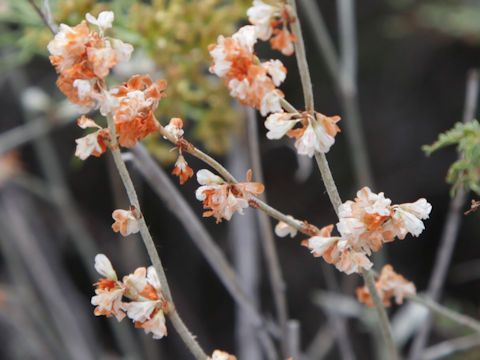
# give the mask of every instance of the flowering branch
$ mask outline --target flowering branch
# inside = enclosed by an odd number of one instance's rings
[[[124,185],[131,204],[135,208],[141,236],[150,258],[158,276],[160,282],[169,304],[169,310],[166,314],[186,345],[197,360],[205,360],[207,356],[181,319],[178,314],[175,308],[166,276],[159,256],[152,238],[140,209],[140,205],[138,199],[134,186],[122,157],[118,144],[115,125],[112,117],[107,115],[108,126],[110,130],[110,142],[109,146],[113,156],[115,164]]]
[[[304,48],[300,23],[298,17],[292,27],[293,34],[299,39],[295,45],[298,69],[301,75],[302,87],[304,92],[305,104],[307,111],[313,113],[313,93],[311,83],[310,78],[309,71]],[[363,269],[362,274],[372,296],[373,303],[379,316],[380,326],[384,335],[387,346],[392,359],[397,359],[398,357],[389,322],[385,309],[382,304],[376,288],[374,284],[373,275],[369,270]],[[324,180],[325,185],[333,206],[337,214],[341,201],[324,153],[315,152],[315,156]],[[287,0],[294,10],[294,14],[296,14],[295,0]]]

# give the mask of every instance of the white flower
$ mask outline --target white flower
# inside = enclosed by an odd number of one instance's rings
[[[311,249],[311,252],[319,256],[320,256],[329,248],[338,241],[341,239],[338,237],[328,237],[318,236],[314,236],[308,239],[308,248]]]
[[[219,185],[224,183],[224,180],[220,177],[214,174],[210,171],[206,169],[202,169],[198,171],[196,175],[198,183],[201,185],[206,185],[210,186],[215,185]]]
[[[178,141],[179,138],[184,135],[183,125],[183,121],[179,118],[172,118],[169,123],[164,129],[176,140]]]
[[[146,267],[137,268],[133,274],[130,274],[123,277],[123,282],[127,289],[128,297],[135,298],[142,292],[147,284],[146,275]]]
[[[250,86],[248,79],[246,78],[241,81],[237,80],[239,79],[233,78],[235,79],[230,80],[228,84],[228,86],[230,90],[230,95],[235,98],[237,98],[241,100],[245,99]]]
[[[266,62],[262,63],[262,67],[264,67],[268,74],[271,76],[275,86],[278,86],[285,80],[286,76],[286,69],[283,64],[280,60],[271,60]]]
[[[413,236],[418,237],[425,228],[423,222],[418,218],[414,214],[404,210],[400,207],[395,206],[394,209],[393,221],[398,224],[400,224],[400,232],[401,236],[405,235],[403,229],[412,234]]]
[[[237,32],[232,35],[232,39],[239,45],[239,47],[243,48],[247,50],[251,53],[253,53],[253,49],[257,39],[255,28],[255,27],[251,25],[248,25],[241,27]]]
[[[335,140],[332,136],[328,134],[324,126],[321,124],[317,122],[313,122],[312,125],[315,133],[317,137],[317,143],[316,148],[318,152],[320,152],[325,153],[329,151]]]
[[[337,224],[337,228],[343,238],[349,238],[353,237],[355,239],[367,230],[366,226],[363,222],[356,218],[352,217],[346,218],[340,218]]]
[[[165,319],[163,311],[159,310],[155,314],[152,319],[149,320],[145,322],[140,326],[144,329],[145,333],[149,333],[150,331],[153,335],[153,339],[160,339],[164,336],[167,335],[167,331],[165,323]]]
[[[123,236],[127,236],[136,233],[140,230],[138,221],[132,211],[130,210],[116,209],[112,214],[112,218],[116,221],[112,225],[112,229],[116,232],[120,232]]]
[[[391,201],[389,198],[385,198],[383,192],[376,194],[371,191],[369,187],[365,187],[357,192],[357,197],[366,202],[364,209],[367,213],[372,214],[377,214],[383,216],[391,216],[390,209]]]
[[[277,112],[279,113],[274,113],[268,116],[265,122],[265,127],[269,130],[266,135],[268,139],[279,139],[285,135],[288,131],[292,129],[299,120],[290,120],[293,114],[281,112]]]
[[[145,301],[133,301],[124,304],[122,308],[127,311],[127,316],[131,319],[136,322],[143,322],[149,320],[150,316],[160,302],[159,300],[147,300]]]
[[[250,21],[255,27],[256,33],[258,38],[264,41],[268,40],[272,34],[272,28],[270,25],[271,18],[276,15],[277,8],[267,4],[260,0],[254,0],[253,4],[254,5],[247,10],[247,15]]]
[[[96,306],[94,313],[96,316],[103,315],[109,316],[112,314],[120,321],[125,317],[125,313],[121,311],[123,304],[121,300],[124,293],[124,288],[115,288],[113,289],[96,289],[96,295],[91,298],[91,304]]]
[[[422,198],[413,203],[408,203],[400,204],[399,207],[404,210],[413,214],[418,218],[421,219],[428,219],[432,208],[431,204],[426,201],[426,199]]]
[[[154,289],[158,292],[160,292],[162,287],[158,277],[155,269],[153,266],[149,266],[147,269],[147,283],[154,287]]]
[[[86,20],[92,24],[98,26],[101,31],[103,31],[107,29],[112,27],[112,25],[114,18],[114,13],[111,11],[104,11],[100,13],[99,12],[98,18],[96,18],[89,13],[86,14]]]
[[[221,34],[217,40],[217,44],[209,52],[214,62],[214,66],[209,69],[218,76],[223,78],[228,72],[232,64],[230,61],[225,60],[227,56],[227,52],[223,44],[225,39]]]
[[[281,112],[282,108],[280,102],[281,98],[279,91],[275,89],[269,92],[262,98],[260,106],[260,112],[262,116],[266,116],[269,113]]]
[[[94,266],[97,272],[102,275],[112,280],[117,281],[117,275],[109,259],[103,254],[97,254],[95,257],[95,264]]]
[[[130,58],[134,48],[131,44],[125,43],[122,41],[118,39],[113,39],[111,40],[112,48],[116,51],[118,59],[121,62],[125,62],[129,61]]]
[[[104,152],[104,150],[98,140],[101,129],[95,132],[87,135],[81,138],[76,139],[75,141],[77,145],[76,148],[75,155],[82,160],[86,160],[90,155],[95,154],[100,154]]]
[[[92,91],[93,89],[90,80],[75,79],[73,83],[73,87],[77,88],[78,96],[79,99],[82,100],[86,98],[88,96],[92,96]]]
[[[274,230],[276,235],[280,237],[284,237],[288,235],[292,238],[296,236],[297,232],[298,232],[296,228],[293,227],[282,221],[279,221]],[[294,219],[292,216],[288,215],[289,218]]]

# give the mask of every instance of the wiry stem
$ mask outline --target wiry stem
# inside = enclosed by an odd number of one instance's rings
[[[138,220],[141,236],[150,258],[159,278],[160,283],[169,303],[169,310],[167,315],[184,342],[197,360],[206,360],[207,356],[181,319],[176,311],[168,283],[161,261],[150,233],[142,214],[138,198],[133,184],[128,171],[124,162],[118,144],[115,126],[111,116],[107,116],[108,124],[110,132],[110,148],[120,176],[125,187],[131,205],[133,205],[140,215]]]
[[[305,101],[306,110],[311,113],[313,112],[313,94],[311,82],[309,81],[310,77],[299,19],[297,14],[296,20],[292,25],[292,31],[298,40],[295,46],[296,57],[303,88]],[[398,357],[386,311],[381,302],[377,291],[373,281],[373,275],[367,271],[363,271],[362,274],[373,298],[377,297],[378,301],[373,301],[379,317],[380,326],[385,337],[386,342],[393,360]],[[324,154],[319,154],[315,153],[316,158],[328,193],[336,213],[341,202],[340,197]],[[295,0],[287,0],[292,7],[296,14]]]

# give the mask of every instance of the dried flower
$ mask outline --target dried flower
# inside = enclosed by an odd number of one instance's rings
[[[406,279],[401,275],[394,272],[392,265],[385,265],[382,270],[380,275],[375,285],[384,306],[391,306],[390,298],[395,296],[395,302],[400,305],[405,297],[416,294],[416,289],[414,284]],[[374,305],[372,301],[370,293],[367,286],[357,288],[356,292],[358,300],[365,303],[368,307],[373,307]]]
[[[193,176],[194,172],[193,171],[188,165],[188,164],[182,155],[180,154],[175,164],[174,171],[173,169],[172,174],[178,176],[180,180],[180,184],[184,184],[189,178]]]
[[[203,213],[203,217],[214,216],[218,224],[223,218],[229,221],[236,210],[243,215],[243,209],[249,207],[248,200],[254,195],[258,195],[264,191],[264,185],[256,182],[250,182],[252,174],[250,169],[247,173],[247,182],[232,184],[226,183],[219,177],[204,169],[197,172],[197,180],[201,186],[196,190],[196,199],[202,201],[205,209],[211,209]]]
[[[123,236],[127,236],[139,232],[139,225],[138,220],[133,210],[128,210],[116,209],[112,214],[112,218],[116,221],[112,225],[112,229],[116,232],[120,232]]]

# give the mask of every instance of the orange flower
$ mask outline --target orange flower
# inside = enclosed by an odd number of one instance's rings
[[[193,176],[194,173],[192,169],[190,168],[182,155],[179,155],[179,156],[175,164],[174,171],[173,169],[172,174],[178,176],[180,180],[180,184],[184,184],[189,178]]]
[[[154,116],[154,111],[157,107],[160,99],[166,96],[163,92],[166,87],[166,81],[162,79],[155,82],[147,75],[135,75],[128,80],[123,86],[115,88],[111,93],[120,98],[120,103],[114,114],[114,122],[119,138],[120,145],[127,147],[134,147],[137,141],[156,131],[158,127],[158,123]]]
[[[133,205],[131,210],[126,210],[118,209],[113,212],[112,216],[115,221],[112,225],[112,229],[116,232],[120,232],[123,236],[127,236],[139,232],[139,226],[137,218],[134,213],[135,207],[134,209]]]
[[[380,275],[375,285],[384,306],[391,306],[390,298],[394,297],[397,304],[402,304],[404,298],[410,295],[416,294],[416,289],[414,284],[406,279],[401,275],[394,272],[392,265],[385,265],[382,270]],[[356,293],[359,301],[365,303],[368,307],[373,307],[374,305],[372,301],[370,293],[366,285],[365,286],[357,288]]]

